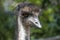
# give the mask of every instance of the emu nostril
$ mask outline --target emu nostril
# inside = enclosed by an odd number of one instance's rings
[[[37,24],[38,24],[38,22],[34,22]]]

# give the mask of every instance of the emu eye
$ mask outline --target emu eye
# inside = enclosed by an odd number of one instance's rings
[[[23,18],[26,18],[32,15],[31,13],[27,12],[23,12],[22,14]]]

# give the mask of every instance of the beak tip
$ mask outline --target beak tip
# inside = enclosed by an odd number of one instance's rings
[[[42,28],[42,26],[39,26],[39,28]]]

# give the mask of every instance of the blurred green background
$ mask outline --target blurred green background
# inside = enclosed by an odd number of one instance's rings
[[[35,4],[41,8],[41,10],[40,14],[39,19],[41,23],[42,27],[41,29],[37,29],[33,27],[31,27],[31,40],[37,39],[40,38],[46,38],[50,37],[59,36],[60,34],[60,0],[27,0],[30,2],[34,4]],[[17,3],[23,2],[26,0],[0,0],[0,40],[13,40],[14,36],[14,30],[16,29],[14,29],[16,22],[16,17],[17,16],[13,15],[13,11],[15,7],[16,2]],[[9,2],[10,2],[10,3],[9,4]]]

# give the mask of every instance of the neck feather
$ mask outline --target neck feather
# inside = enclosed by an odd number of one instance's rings
[[[21,19],[19,15],[18,18],[18,40],[25,40],[26,33],[23,25]]]

